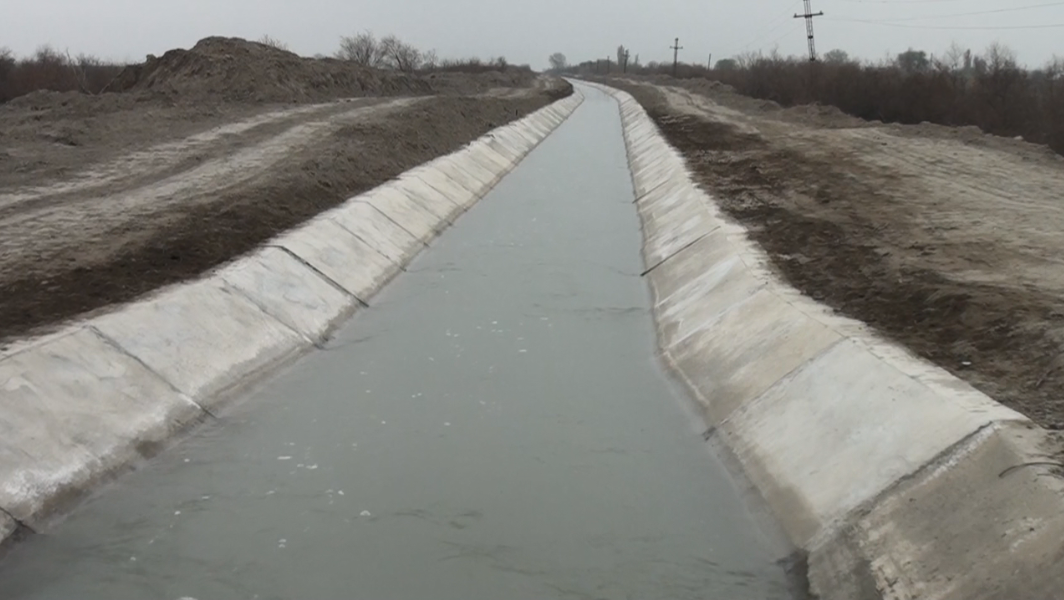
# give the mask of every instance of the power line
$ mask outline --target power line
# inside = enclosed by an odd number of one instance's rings
[[[969,2],[972,0],[837,0],[837,1],[861,4],[925,4],[949,2]]]
[[[897,23],[888,21],[879,21],[855,19],[837,18],[829,18],[829,20],[836,22],[858,23],[876,25],[900,28],[942,30],[1014,30],[1064,28],[1064,23],[1054,24],[1028,25],[1012,26],[943,26],[917,25]]]
[[[745,45],[741,46],[735,54],[739,53],[771,36],[777,32],[782,28],[793,23],[793,19],[785,14],[766,24],[766,29],[764,33],[760,34]],[[795,7],[801,4],[803,0],[797,0],[787,9],[789,13]]]
[[[767,43],[767,46],[772,46],[777,43],[789,34],[794,33],[793,29],[785,31],[782,35],[775,38],[771,41]]]
[[[786,30],[781,34],[773,38],[764,45],[770,46],[785,37],[795,32],[796,23],[793,21],[785,21],[783,26],[790,26],[782,28]],[[781,28],[777,28],[766,35],[757,40],[759,43],[769,36],[778,32]],[[744,50],[753,45],[753,42],[743,49]]]
[[[894,22],[917,21],[927,19],[936,19],[1004,13],[1036,9],[1049,7],[1064,6],[1064,2],[1057,2],[1047,3],[1017,7],[989,10],[969,12],[921,16],[898,19],[889,19],[881,21],[885,23],[890,22]]]
[[[742,53],[753,46],[772,46],[790,34],[794,33],[793,22],[794,17],[789,17],[784,15],[767,23],[765,32],[759,35],[739,48],[733,55],[734,56]],[[804,2],[804,0],[797,0],[786,10],[790,11]],[[762,42],[783,30],[782,34],[778,35],[765,44]]]
[[[882,20],[840,17],[826,17],[829,21],[865,24],[901,28],[937,30],[1003,30],[1054,29],[1064,27],[1064,23],[1025,25],[964,26],[908,24],[909,22],[1015,12],[1060,6],[1064,6],[1064,1],[1051,2],[1006,8],[987,10]],[[834,0],[854,4],[878,4],[897,5],[954,3],[958,2],[971,3],[973,0]],[[810,5],[810,0],[798,0],[793,4],[806,3],[805,14],[797,14],[792,18],[806,18],[807,32],[811,60],[816,61],[816,51],[812,20],[824,12],[814,14]],[[763,41],[786,27],[786,16],[767,22],[765,32],[739,48],[737,53],[741,53],[755,44],[761,46]],[[793,32],[788,29],[768,44],[772,45]]]

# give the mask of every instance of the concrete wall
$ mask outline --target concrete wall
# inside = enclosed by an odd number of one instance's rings
[[[863,324],[842,318],[786,285],[769,269],[767,259],[741,227],[723,217],[713,200],[692,183],[682,157],[668,145],[644,111],[628,94],[607,89],[619,102],[644,232],[647,278],[653,292],[661,353],[699,401],[708,421],[774,511],[795,545],[807,551],[812,592],[823,599],[1064,599],[1064,482],[1054,469],[1046,432],[944,371],[877,337]]]
[[[194,282],[166,288],[143,300],[70,326],[57,334],[22,342],[0,355],[0,541],[21,530],[38,530],[93,488],[159,451],[172,437],[215,414],[234,387],[318,344],[336,325],[370,304],[375,293],[446,227],[483,196],[580,105],[582,98],[578,93],[486,135],[457,152],[414,169],[269,242],[262,249]]]

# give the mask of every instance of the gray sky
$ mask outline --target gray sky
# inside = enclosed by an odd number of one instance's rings
[[[684,61],[705,61],[711,52],[715,60],[746,50],[779,48],[782,54],[804,54],[806,49],[803,23],[790,17],[803,9],[801,0],[187,0],[0,0],[4,17],[0,22],[0,44],[26,55],[42,44],[112,59],[140,61],[148,53],[158,54],[175,47],[188,47],[207,35],[237,36],[254,39],[267,33],[287,43],[299,54],[331,53],[337,48],[339,36],[369,29],[379,34],[393,33],[424,49],[435,48],[442,57],[504,55],[510,62],[545,67],[549,53],[561,51],[572,61],[610,55],[622,42],[645,62],[670,60],[672,38],[680,37]],[[1064,24],[1064,3],[1050,0],[813,0],[814,11],[823,10],[827,15],[816,20],[818,50],[822,52],[838,47],[864,59],[876,59],[913,47],[938,53],[954,41],[977,50],[997,40],[1013,48],[1025,64],[1040,65],[1055,54],[1064,56],[1064,28],[1006,28]],[[947,18],[932,17],[984,11],[1004,11]],[[898,20],[891,25],[854,22]]]

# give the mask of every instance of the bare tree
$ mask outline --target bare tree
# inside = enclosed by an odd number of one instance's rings
[[[372,33],[367,31],[353,36],[345,36],[341,38],[340,49],[335,53],[336,58],[349,61],[362,66],[380,68],[384,62],[384,53],[381,45]]]
[[[763,59],[763,57],[760,51],[746,51],[748,52],[743,52],[735,56],[734,59],[739,69],[747,70]]]
[[[1044,69],[1046,80],[1044,93],[1048,100],[1046,104],[1051,119],[1056,118],[1059,122],[1064,123],[1064,57],[1054,55],[1052,59],[1047,63]]]
[[[72,72],[79,91],[85,94],[90,94],[88,87],[86,72],[86,67],[96,66],[101,62],[98,60],[83,54],[76,61],[67,50],[65,57],[66,63]]]
[[[567,60],[565,55],[561,53],[554,53],[549,57],[549,61],[551,66],[551,70],[558,71],[565,69],[568,65]]]
[[[835,64],[843,64],[851,62],[850,57],[846,51],[839,49],[834,49],[825,53],[822,57],[823,62]]]
[[[34,69],[28,74],[26,84],[30,90],[45,89],[60,91],[76,87],[76,81],[73,80],[71,71],[66,57],[50,45],[42,45],[36,50],[32,58]]]
[[[616,51],[616,64],[621,67],[625,65],[627,58],[628,51],[624,45],[619,45]]]
[[[1064,80],[1064,57],[1054,55],[1047,63],[1044,70],[1048,79],[1052,81],[1060,81]],[[0,49],[0,62],[2,62],[3,53]]]
[[[393,57],[397,67],[400,71],[407,72],[411,72],[415,71],[421,66],[423,58],[422,52],[412,45],[405,43],[401,43],[393,53]]]
[[[931,62],[926,52],[916,50],[910,49],[899,54],[896,59],[895,63],[898,68],[907,73],[925,72],[930,66]]]
[[[955,42],[953,42],[943,55],[934,60],[934,65],[937,70],[945,72],[954,72],[961,71],[965,65],[967,53],[965,49]]]
[[[16,95],[14,83],[11,80],[11,73],[15,68],[17,63],[13,53],[9,48],[4,47],[0,47],[0,103],[7,101]]]
[[[1012,70],[1018,68],[1016,53],[1010,48],[998,42],[993,42],[987,49],[984,55],[988,68],[992,71]]]
[[[989,95],[991,105],[997,109],[1003,120],[1010,121],[1017,116],[1006,110],[1009,98],[1027,75],[1019,69],[1015,52],[1002,44],[994,42],[987,49],[983,55],[977,77],[979,85],[983,92]]]
[[[421,60],[421,55],[420,51],[411,45],[404,42],[394,35],[388,35],[380,41],[380,48],[385,66],[404,72],[411,72],[417,69]]]
[[[421,66],[422,69],[432,70],[437,68],[440,63],[436,49],[432,49],[424,53],[422,57]]]

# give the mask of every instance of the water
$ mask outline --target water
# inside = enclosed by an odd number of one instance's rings
[[[671,599],[772,600],[792,597],[778,560],[788,552],[746,506],[742,493],[702,439],[686,399],[673,388],[654,356],[654,334],[639,250],[640,238],[615,102],[589,89],[587,102],[550,138],[337,336],[326,351],[315,353],[263,385],[220,421],[91,501],[53,532],[29,539],[0,564],[0,598],[106,600],[197,598],[201,600],[357,598],[368,599]]]

